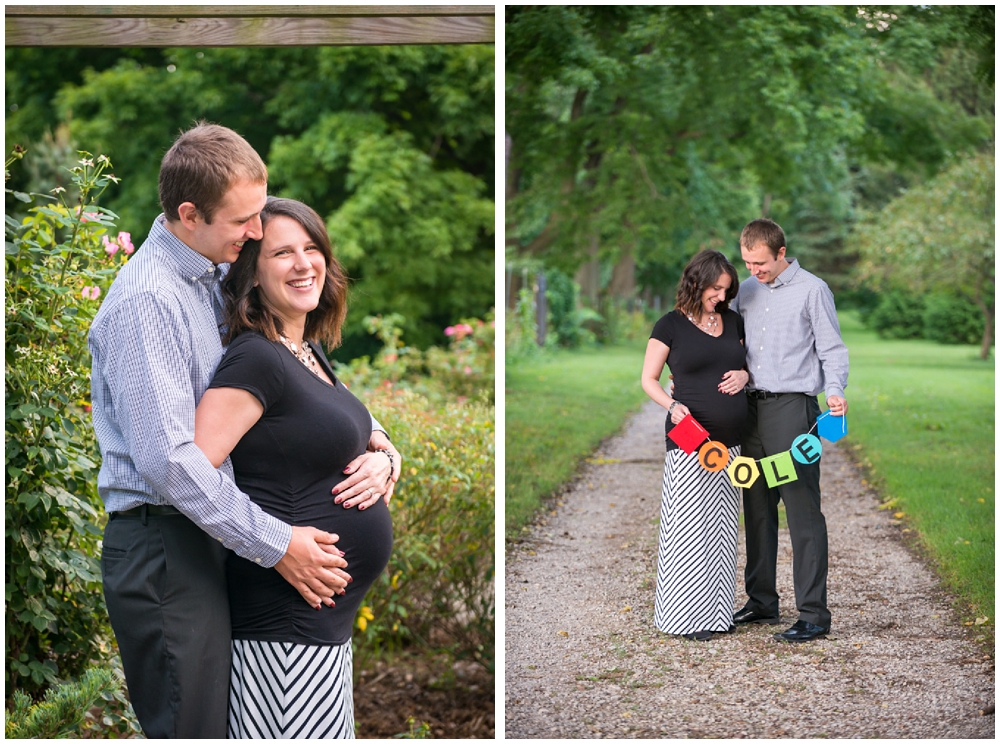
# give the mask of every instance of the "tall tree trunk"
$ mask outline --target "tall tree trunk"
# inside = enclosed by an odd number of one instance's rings
[[[520,176],[520,169],[515,167],[512,171],[509,166],[514,145],[510,135],[505,133],[506,146],[505,167],[505,206],[517,195]],[[510,216],[513,210],[506,209],[505,213],[508,217],[505,228],[505,246],[517,248],[517,241],[514,237],[516,224]]]
[[[989,304],[982,299],[982,292],[977,292],[974,302],[981,311],[984,318],[984,328],[980,352],[980,358],[984,360],[988,359],[993,340],[993,331],[995,319],[995,307]]]
[[[614,267],[608,293],[615,298],[630,300],[634,298],[636,287],[635,271],[636,267],[635,260],[629,247],[623,251]]]
[[[598,257],[599,240],[597,236],[591,236],[589,252],[590,259],[579,267],[575,279],[580,286],[581,299],[586,299],[590,307],[596,308],[598,303],[600,286],[600,264]]]

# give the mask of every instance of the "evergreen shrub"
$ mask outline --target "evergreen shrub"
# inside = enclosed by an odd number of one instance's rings
[[[924,338],[942,344],[977,344],[982,340],[984,319],[982,314],[974,304],[957,297],[941,294],[934,294],[927,297],[922,317]]]
[[[864,318],[867,325],[878,333],[881,338],[906,339],[922,338],[924,330],[924,301],[922,297],[894,291],[883,294],[875,308]]]

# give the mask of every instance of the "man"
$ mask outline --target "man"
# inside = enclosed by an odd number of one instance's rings
[[[795,258],[786,258],[785,236],[779,225],[768,219],[754,219],[744,228],[740,240],[742,257],[753,278],[741,283],[733,307],[745,320],[747,364],[750,373],[748,417],[742,440],[742,455],[758,460],[790,450],[793,439],[812,428],[820,412],[816,396],[823,390],[832,416],[845,416],[848,408],[844,395],[848,374],[848,350],[842,341],[832,293],[823,281],[801,268]],[[795,464],[798,479],[771,489],[762,475],[744,493],[747,552],[745,579],[748,603],[732,617],[735,625],[751,623],[776,624],[780,622],[776,576],[778,536],[777,500],[783,500],[793,549],[793,579],[799,619],[776,640],[804,643],[828,634],[832,619],[827,604],[827,528],[821,505],[819,462],[809,465]]]
[[[230,664],[230,621],[224,566],[228,548],[244,558],[278,570],[317,611],[350,582],[335,536],[309,527],[291,527],[265,513],[234,485],[229,460],[217,471],[193,442],[195,409],[223,353],[220,339],[221,297],[217,283],[246,240],[262,238],[260,212],[266,201],[267,169],[253,148],[234,131],[215,125],[200,124],[181,135],[162,159],[159,189],[164,214],[156,219],[144,244],[117,276],[91,327],[93,421],[103,456],[98,486],[109,515],[102,548],[102,575],[109,614],[119,647],[133,705],[147,738],[226,738]],[[389,457],[364,457],[351,463],[352,475],[339,488],[347,506],[390,496],[400,459],[382,430],[373,433],[369,448],[391,450]]]

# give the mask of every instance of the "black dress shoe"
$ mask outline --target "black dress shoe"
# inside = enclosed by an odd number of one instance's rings
[[[735,625],[752,624],[768,624],[772,625],[780,623],[780,618],[776,616],[772,617],[762,615],[746,607],[733,614],[733,622]]]
[[[800,620],[783,633],[774,634],[774,638],[779,641],[796,642],[804,642],[814,640],[820,637],[825,636],[829,633],[829,629],[803,620]]]
[[[682,637],[688,640],[699,641],[707,641],[711,639],[713,635],[713,631],[697,631],[689,634],[682,634]]]

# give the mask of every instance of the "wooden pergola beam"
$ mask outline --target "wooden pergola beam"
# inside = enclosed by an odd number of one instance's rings
[[[5,46],[150,47],[318,46],[494,43],[495,6],[489,5],[419,6],[382,6],[374,5],[340,6],[282,5],[253,6],[5,6]]]

